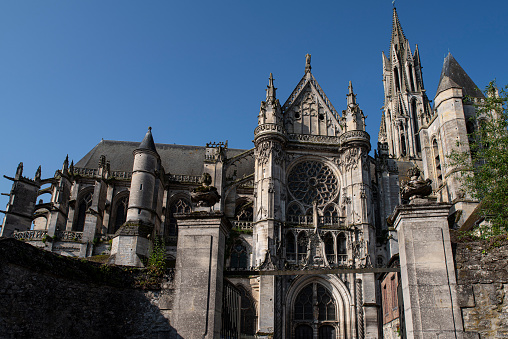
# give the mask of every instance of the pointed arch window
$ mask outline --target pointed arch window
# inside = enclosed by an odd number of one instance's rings
[[[421,147],[418,124],[417,104],[415,99],[414,98],[411,102],[411,110],[413,125],[414,134],[415,144],[417,154],[418,156],[421,152]]]
[[[115,217],[113,227],[110,231],[110,233],[116,233],[117,230],[125,223],[126,219],[128,204],[128,196],[124,196],[117,201],[115,208]]]
[[[409,79],[412,93],[413,92],[415,92],[415,84],[413,74],[413,68],[411,64],[408,65]]]
[[[329,264],[333,264],[336,262],[335,257],[335,251],[334,240],[332,234],[329,232],[324,235],[323,240],[325,247],[325,253]]]
[[[178,232],[177,227],[177,221],[175,217],[174,219],[174,214],[185,213],[191,213],[191,206],[189,201],[183,198],[180,198],[171,204],[169,209],[169,213],[165,229],[165,235],[172,236],[177,236]]]
[[[339,222],[339,215],[334,205],[328,205],[324,211],[324,225],[337,225]]]
[[[394,79],[396,92],[400,92],[400,79],[398,69],[397,67],[394,67]]]
[[[307,253],[308,239],[305,233],[303,231],[298,234],[297,241],[297,258],[299,263],[304,263],[307,256]]]
[[[241,299],[240,326],[241,334],[246,335],[254,336],[256,333],[256,328],[257,318],[256,314],[255,305],[251,293],[241,285],[237,285],[237,287],[240,292]]]
[[[248,257],[247,248],[243,245],[242,241],[238,240],[234,245],[231,251],[231,254],[230,267],[236,269],[247,269],[248,265]]]
[[[336,303],[330,291],[323,285],[317,282],[313,282],[300,291],[295,300],[293,311],[294,322],[297,324],[294,330],[295,338],[313,338],[314,328],[317,328],[319,338],[334,338],[337,318]]]
[[[341,266],[342,265],[346,264],[347,260],[347,254],[346,237],[344,233],[340,233],[337,237],[337,252],[338,262]]]
[[[89,191],[89,192],[85,193],[82,198],[81,198],[78,206],[78,210],[77,219],[74,229],[74,231],[81,232],[83,232],[86,218],[86,214],[87,210],[91,207],[93,196],[93,192]]]
[[[435,166],[436,178],[437,185],[439,188],[442,184],[442,174],[440,158],[439,153],[439,149],[436,138],[433,141],[433,150]]]
[[[246,202],[248,203],[240,204],[238,205],[235,210],[235,218],[239,221],[253,221],[253,206],[252,208],[253,203],[251,202]]]

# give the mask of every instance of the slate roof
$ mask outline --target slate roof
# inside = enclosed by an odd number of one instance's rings
[[[436,96],[443,91],[452,88],[463,88],[463,94],[472,97],[480,98],[484,98],[483,92],[481,92],[473,81],[450,53],[449,52],[444,61],[438,88],[436,92]]]
[[[142,149],[151,150],[149,151],[157,152],[151,131],[151,127],[150,126],[144,138],[137,149]]]
[[[153,144],[157,152],[160,156],[162,165],[167,173],[186,175],[201,175],[203,170],[203,162],[205,158],[206,147],[202,146],[194,146],[167,144]],[[110,161],[111,171],[120,171],[131,172],[133,164],[133,151],[141,146],[138,142],[106,140],[101,140],[97,145],[80,160],[75,165],[76,167],[93,169],[97,168],[101,155],[105,155],[107,161]],[[230,158],[245,151],[241,149],[227,149],[227,157]],[[252,164],[252,171],[255,165]]]

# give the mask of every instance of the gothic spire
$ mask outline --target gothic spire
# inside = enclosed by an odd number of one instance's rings
[[[352,106],[356,105],[356,96],[353,92],[353,88],[352,83],[353,82],[349,81],[347,99],[347,104],[348,106]]]
[[[394,6],[393,11],[392,36],[391,37],[391,45],[394,46],[397,51],[401,50],[402,46],[407,40],[405,36],[397,14],[396,8]]]
[[[275,101],[276,97],[276,89],[278,89],[274,87],[274,80],[272,72],[271,74],[270,72],[269,83],[266,90],[266,101],[270,103]]]

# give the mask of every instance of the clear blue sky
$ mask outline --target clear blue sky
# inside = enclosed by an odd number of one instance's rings
[[[348,81],[352,80],[359,104],[367,116],[367,127],[375,149],[383,100],[381,51],[388,51],[392,20],[392,4],[390,0],[326,1],[131,1],[123,0],[51,1],[5,1],[0,2],[0,105],[1,113],[0,134],[2,139],[0,173],[13,176],[19,162],[24,161],[25,175],[32,177],[37,167],[42,164],[42,177],[51,177],[67,155],[76,162],[102,139],[140,141],[150,125],[156,142],[195,145],[203,145],[209,141],[228,141],[231,148],[251,148],[260,101],[264,99],[268,75],[273,72],[279,100],[283,103],[304,74],[305,54],[312,53],[313,74],[339,113],[345,108]],[[412,46],[419,45],[426,89],[430,99],[434,97],[444,57],[449,50],[481,89],[495,77],[503,85],[508,83],[507,61],[508,1],[488,1],[398,0],[396,4],[404,31]],[[1,178],[0,191],[6,193],[10,191],[11,181]],[[0,209],[4,209],[8,198],[1,196]]]

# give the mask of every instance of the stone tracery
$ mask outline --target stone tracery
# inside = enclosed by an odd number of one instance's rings
[[[288,180],[288,187],[293,198],[308,206],[312,205],[313,201],[317,201],[318,205],[322,206],[334,199],[337,194],[339,186],[338,179],[329,167],[322,162],[314,161],[303,161],[295,166],[290,173]]]

